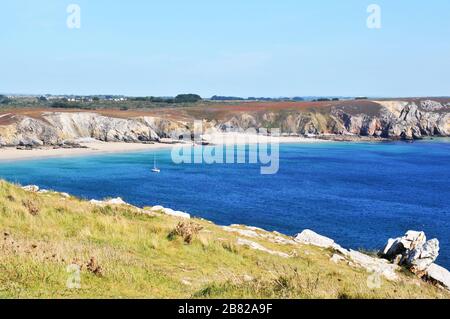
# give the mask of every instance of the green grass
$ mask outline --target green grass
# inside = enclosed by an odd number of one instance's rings
[[[254,240],[269,249],[287,253],[296,257],[284,258],[236,245],[239,235],[227,232],[212,223],[198,219],[191,220],[202,227],[189,244],[179,235],[173,235],[179,219],[159,214],[145,215],[134,207],[97,207],[76,198],[67,199],[56,193],[36,194],[26,192],[14,185],[0,181],[0,298],[269,298],[449,298],[449,294],[406,274],[399,273],[401,281],[393,283],[384,280],[380,289],[371,290],[366,285],[368,274],[363,270],[353,268],[344,263],[337,265],[329,260],[331,256],[330,251],[310,246],[275,244],[264,239]],[[72,264],[78,264],[81,268],[79,289],[69,289],[66,284],[70,274],[66,268]],[[93,256],[102,270],[96,274],[86,266]]]

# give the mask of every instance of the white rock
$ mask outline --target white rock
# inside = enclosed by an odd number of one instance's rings
[[[291,257],[287,254],[283,252],[275,251],[268,249],[260,244],[246,239],[238,238],[237,243],[239,245],[248,247],[252,249],[262,251],[270,254],[279,256],[284,258],[288,258]]]
[[[149,209],[153,212],[163,213],[164,214],[177,217],[189,219],[191,218],[190,214],[180,211],[176,211],[172,209],[163,207],[164,206],[156,205],[158,206],[154,206]]]
[[[176,217],[184,218],[189,219],[191,218],[190,214],[183,212],[179,211],[175,211],[169,208],[166,208],[162,211],[164,211],[164,214]]]
[[[335,254],[329,259],[332,261],[337,264],[341,261],[345,260],[345,258],[337,254]]]
[[[117,198],[115,198],[104,201],[101,201],[93,199],[89,201],[92,204],[100,206],[111,205],[129,205],[119,197]]]
[[[254,230],[246,229],[242,229],[233,227],[233,225],[229,226],[223,226],[222,229],[228,232],[234,232],[243,236],[254,238],[259,237],[258,232],[257,234]]]
[[[345,256],[348,256],[350,252],[350,251],[346,249],[335,243],[332,246],[333,249],[341,254]]]
[[[294,240],[299,243],[312,245],[325,248],[329,248],[333,246],[334,242],[334,240],[318,234],[308,229],[303,231],[295,236]]]
[[[426,241],[426,237],[424,232],[414,231],[411,230],[406,233],[404,237],[402,237],[401,242],[402,243],[404,248],[407,249],[412,250],[423,245]]]
[[[450,272],[446,269],[436,264],[432,264],[428,267],[427,272],[427,274],[428,278],[433,280],[435,281],[445,288],[449,290],[450,290]]]
[[[436,260],[439,255],[439,242],[436,238],[428,241],[422,246],[416,248],[409,253],[406,260],[406,264],[411,267],[414,272],[420,272],[425,270]]]
[[[286,245],[293,245],[297,244],[294,240],[285,238],[286,237],[278,236],[271,236],[273,237],[269,237],[268,240],[274,243]]]
[[[254,231],[260,231],[265,232],[267,231],[259,227],[251,226],[245,226],[246,228]]]
[[[71,197],[70,194],[64,192],[60,192],[62,193],[59,193],[62,197],[69,198]]]
[[[409,230],[403,237],[395,239],[389,239],[385,247],[381,252],[383,257],[391,261],[396,264],[406,265],[411,271],[420,275],[436,260],[439,254],[439,242],[436,238],[427,242],[425,233],[423,232]]]
[[[22,189],[26,191],[33,192],[38,192],[39,190],[39,186],[35,185],[26,185],[28,186],[23,186]]]
[[[298,244],[294,240],[283,237],[280,233],[272,233],[265,230],[261,228],[249,226],[244,226],[247,229],[237,228],[243,226],[234,224],[230,226],[224,226],[221,228],[228,232],[234,232],[240,235],[252,238],[263,238],[271,242],[279,244],[288,245],[288,244],[293,245]]]
[[[377,258],[372,257],[357,251],[350,250],[348,257],[355,263],[369,272],[375,272],[383,276],[387,279],[391,281],[398,281],[398,276],[396,273],[398,266],[392,264],[383,259]]]
[[[123,200],[123,199],[119,197],[111,199],[110,199],[104,202],[107,204],[116,205],[129,205],[124,201]]]
[[[102,201],[97,200],[93,199],[89,201],[89,203],[100,206],[100,205],[104,205],[104,202]]]

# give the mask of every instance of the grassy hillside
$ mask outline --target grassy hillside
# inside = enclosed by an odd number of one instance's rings
[[[215,298],[223,297],[288,298],[416,298],[420,297],[449,298],[449,294],[405,273],[400,274],[401,280],[394,283],[383,280],[380,289],[369,289],[367,283],[368,274],[363,270],[351,267],[345,262],[335,263],[331,261],[332,251],[310,246],[278,244],[263,238],[251,240],[262,245],[276,254],[255,250],[238,245],[238,237],[245,239],[242,235],[227,232],[221,227],[200,219],[184,220],[156,213],[143,214],[142,210],[127,206],[111,206],[99,207],[76,198],[67,198],[57,193],[40,194],[27,192],[11,184],[0,181],[0,298],[46,298],[53,297],[70,298],[119,297],[142,298]],[[80,289],[68,289],[67,282],[71,275],[69,264],[75,264],[81,266]],[[290,258],[282,257],[282,253],[288,254]]]

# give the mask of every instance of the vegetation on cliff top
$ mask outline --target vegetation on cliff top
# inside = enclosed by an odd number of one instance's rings
[[[341,262],[337,264],[330,260],[332,252],[312,246],[276,244],[263,238],[251,239],[270,250],[288,254],[290,259],[237,245],[240,234],[226,232],[223,228],[201,219],[183,220],[157,213],[143,214],[143,210],[130,206],[97,206],[74,197],[67,198],[58,193],[32,193],[0,180],[0,298],[47,298],[51,297],[70,298],[109,298],[118,297],[141,298],[247,298],[443,298],[449,298],[448,293],[407,274],[400,274],[400,282],[389,282],[383,279],[380,289],[370,289],[367,284],[368,273]],[[67,283],[73,273],[70,264],[80,266],[80,288],[69,289]]]

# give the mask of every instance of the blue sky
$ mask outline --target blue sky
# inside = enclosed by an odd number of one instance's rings
[[[142,0],[119,1],[101,0],[26,0],[2,1],[0,7],[0,93],[103,94],[150,95],[165,96],[191,92],[207,97],[213,95],[258,96],[302,96],[306,95],[429,96],[450,95],[450,1],[388,0],[321,0],[311,1],[289,0],[231,0],[223,1],[201,0],[166,0],[162,1]],[[381,6],[382,29],[367,29],[367,6],[373,3]],[[67,15],[66,8],[73,2],[81,7],[81,29],[68,29],[66,23]]]

